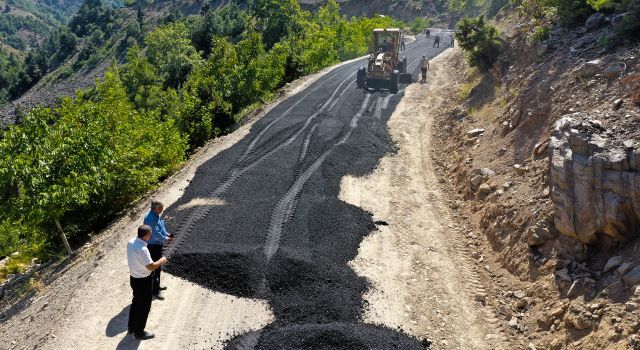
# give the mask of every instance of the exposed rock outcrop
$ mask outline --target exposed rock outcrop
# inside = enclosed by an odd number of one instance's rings
[[[640,222],[640,150],[625,147],[621,145],[612,145],[602,123],[582,113],[575,113],[563,117],[556,122],[551,139],[549,150],[551,159],[550,164],[551,177],[550,181],[551,193],[555,211],[554,222],[556,227],[561,233],[575,238],[585,243],[595,242],[597,233],[603,233],[618,241],[632,235]]]

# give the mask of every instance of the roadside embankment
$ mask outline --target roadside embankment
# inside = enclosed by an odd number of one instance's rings
[[[458,196],[449,205],[486,238],[486,245],[477,257],[478,264],[494,261],[506,270],[502,280],[510,288],[494,296],[495,309],[513,344],[523,347],[553,349],[640,348],[638,315],[640,271],[638,236],[638,152],[640,109],[629,96],[629,77],[637,73],[640,54],[637,48],[624,47],[613,51],[603,50],[596,40],[611,31],[608,27],[569,30],[553,27],[549,40],[533,44],[526,26],[513,16],[501,19],[507,47],[501,66],[484,75],[469,69],[461,71],[467,82],[460,91],[457,103],[441,113],[436,121],[434,158],[439,168],[441,181]]]

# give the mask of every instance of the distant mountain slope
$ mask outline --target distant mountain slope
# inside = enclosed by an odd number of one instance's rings
[[[387,15],[403,19],[412,19],[418,16],[436,17],[439,13],[445,13],[447,6],[447,0],[338,0],[341,6],[342,12],[348,16],[371,16],[376,14]],[[313,9],[326,4],[327,0],[298,0],[302,7],[306,9]]]
[[[49,33],[62,24],[66,24],[71,17],[80,7],[84,1],[82,0],[0,0],[0,45],[7,51],[20,53],[35,48]],[[102,3],[110,7],[122,7],[123,0],[106,0]]]
[[[446,12],[447,8],[447,0],[337,0],[341,7],[341,11],[344,15],[351,16],[360,16],[385,15],[403,19],[412,19],[419,16],[435,17]],[[312,11],[327,3],[327,0],[298,0],[302,8],[308,10]],[[246,6],[247,0],[211,0],[209,6],[213,7],[219,7],[231,2],[235,2],[242,6]]]

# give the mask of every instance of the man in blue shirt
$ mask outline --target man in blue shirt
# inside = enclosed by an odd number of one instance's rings
[[[161,258],[164,244],[173,239],[173,235],[167,232],[164,220],[159,216],[163,211],[163,205],[160,201],[152,200],[150,211],[144,216],[144,225],[149,225],[152,229],[152,233],[151,237],[147,243],[147,247],[150,253],[151,257],[154,261]],[[161,289],[165,291],[166,287],[161,287],[160,284],[161,269],[160,268],[153,271],[153,284],[152,293],[155,298],[159,300],[164,300],[164,297],[160,293]]]

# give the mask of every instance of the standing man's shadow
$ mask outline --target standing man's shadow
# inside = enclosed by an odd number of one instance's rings
[[[133,350],[137,349],[142,341],[135,339],[132,334],[127,334],[128,317],[129,313],[130,305],[127,305],[116,315],[108,322],[105,333],[107,337],[112,338],[124,333],[124,335],[122,339],[117,346],[116,349],[123,350]]]

